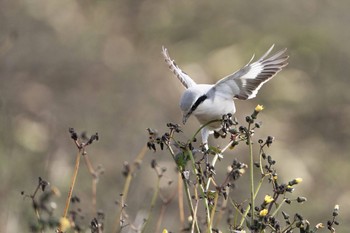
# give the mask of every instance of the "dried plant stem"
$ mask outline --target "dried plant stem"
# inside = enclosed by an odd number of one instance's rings
[[[210,212],[209,207],[208,200],[206,197],[206,193],[202,183],[200,181],[199,183],[199,187],[201,194],[204,198],[203,197],[204,203],[204,204],[206,212],[206,217],[207,223],[208,233],[212,233],[212,229],[210,223]],[[196,167],[196,164],[191,150],[188,148],[187,147],[187,152],[189,156],[192,163],[192,165],[193,173],[196,175],[197,179],[198,179],[204,175],[202,173],[201,175]]]
[[[242,218],[243,219],[247,218],[246,217],[246,215],[242,214],[236,203],[233,201],[231,197],[229,198],[230,202],[237,212]],[[242,221],[239,226],[240,228],[243,224],[243,223]],[[248,210],[249,212],[249,209]]]
[[[144,146],[133,162],[133,167],[132,165],[130,171],[128,174],[127,179],[124,186],[123,191],[124,201],[126,202],[129,189],[131,181],[133,177],[135,170],[139,167],[142,162],[144,156],[147,151],[147,146]]]
[[[253,149],[252,147],[251,136],[249,130],[250,132],[250,126],[248,129],[248,134],[247,141],[249,145],[250,159],[250,184],[251,206],[250,208],[251,212],[251,224],[253,224],[254,220],[255,199],[254,179],[254,169],[253,171],[254,165]]]
[[[35,213],[39,224],[40,224],[41,218],[39,211],[36,207],[35,209]],[[44,233],[44,229],[39,230],[42,232],[40,233]],[[32,200],[33,202],[34,205],[34,199]]]
[[[221,122],[221,120],[212,120],[207,123],[203,125],[201,125],[201,126],[195,133],[190,140],[190,142],[193,142],[198,134],[200,133],[202,129],[211,124],[217,122]]]
[[[145,219],[144,218],[144,223],[142,228],[141,233],[145,232],[146,229],[150,221],[151,215],[157,200],[159,192],[160,186],[160,182],[161,178],[159,175],[157,178],[157,182],[155,191],[154,191],[150,206],[149,210]]]
[[[97,213],[97,186],[98,180],[97,178],[93,178],[92,181],[92,204],[94,213]]]
[[[87,166],[88,170],[92,177],[92,204],[93,210],[96,214],[97,210],[96,203],[97,203],[96,199],[97,195],[97,188],[98,178],[95,170],[92,165],[90,160],[87,154],[83,156],[84,158],[84,160]]]
[[[70,188],[68,194],[66,201],[66,203],[63,216],[65,219],[67,216],[71,199],[74,187],[78,173],[79,169],[81,154],[82,156],[83,150],[81,149],[80,148],[77,154],[76,159],[73,176],[72,176]]]
[[[36,188],[32,195],[28,196],[34,201],[34,199],[37,193],[40,188],[40,183]]]
[[[224,198],[222,203],[221,206],[220,210],[216,218],[216,225],[219,225],[221,221],[225,211],[227,207],[228,202],[228,198]],[[231,189],[227,189],[227,196],[229,196],[230,190]]]
[[[220,155],[226,151],[230,146],[232,142],[231,140],[224,148],[225,149],[221,150],[220,154],[218,153],[216,153],[212,161],[211,165],[214,167],[215,167],[215,165]],[[206,187],[205,191],[208,191],[209,189],[210,184],[212,180],[212,178],[209,178],[207,184],[206,183]]]
[[[201,232],[200,231],[198,224],[197,217],[196,218],[197,214],[199,201],[198,202],[199,198],[198,197],[197,186],[194,191],[195,193],[195,198],[196,202],[194,210],[194,217],[192,221],[191,228],[191,233],[194,233],[195,225],[196,224],[197,229],[196,227],[197,232]]]
[[[184,211],[183,188],[183,183],[181,178],[181,174],[179,172],[178,175],[178,201],[179,211],[180,223],[181,229],[184,225],[185,217]]]
[[[243,225],[245,220],[247,220],[247,215],[250,210],[250,206],[248,205],[242,216],[239,226],[239,228],[242,228]],[[240,211],[239,213],[241,213]]]
[[[65,210],[64,208],[63,218],[66,218],[67,216],[70,204],[73,191],[76,180],[78,173],[80,163],[80,159],[82,154],[84,150],[81,148],[77,151],[76,159],[73,176],[72,176],[70,188],[68,194],[66,201]],[[58,232],[61,232],[60,226],[59,225]]]
[[[141,150],[137,156],[134,160],[132,166],[131,166],[125,181],[122,194],[123,198],[123,203],[120,203],[118,213],[116,220],[115,218],[114,231],[112,232],[117,232],[117,229],[120,229],[118,230],[120,233],[121,229],[120,222],[122,218],[124,206],[125,201],[126,202],[129,189],[131,182],[132,179],[135,171],[139,166],[142,162],[144,156],[147,151],[147,146],[145,145]]]
[[[249,124],[248,127],[246,134],[247,135],[246,138],[249,149],[250,159],[250,165],[249,163],[250,169],[250,202],[251,200],[250,206],[249,204],[244,212],[240,222],[239,227],[242,227],[245,220],[249,212],[250,210],[251,212],[251,224],[253,224],[254,220],[254,213],[255,203],[255,199],[263,181],[263,177],[260,181],[258,185],[258,188],[255,192],[254,181],[254,169],[253,171],[254,165],[254,160],[252,143],[251,138],[251,124]]]
[[[259,166],[261,174],[261,178],[259,182],[257,187],[256,188],[254,198],[255,199],[261,187],[266,176],[266,175],[263,170],[262,157],[263,151],[262,147],[260,147],[259,158]]]
[[[258,194],[261,187],[265,178],[265,176],[263,176],[260,180],[255,190],[254,199],[256,199],[257,195]]]
[[[28,196],[32,199],[33,206],[36,206],[35,200],[34,200],[37,193],[41,186],[40,187],[40,182],[39,184],[36,188],[32,195]],[[39,224],[40,222],[41,218],[38,208],[34,208],[35,210],[35,214],[37,218]],[[40,231],[43,232],[43,230]]]
[[[188,181],[184,179],[183,181],[185,190],[186,198],[187,199],[191,214],[193,220],[192,229],[194,229],[195,228],[198,233],[200,232],[199,226],[197,220],[197,215],[196,217],[197,212],[193,207],[191,195],[187,182]],[[198,200],[197,197],[196,200]],[[198,196],[197,194],[196,196]],[[196,192],[196,189],[195,190]]]
[[[156,231],[154,232],[161,232],[160,229],[163,218],[165,214],[165,212],[167,205],[166,203],[163,203],[161,207],[161,208],[158,220],[156,226]]]
[[[285,203],[286,199],[283,199],[281,203],[280,203],[276,209],[271,215],[273,217],[276,215],[283,205]]]
[[[216,153],[216,154],[213,159],[212,162],[212,166],[216,166],[215,165],[217,161],[220,156],[221,155],[231,146],[232,142],[232,140],[230,140],[230,142],[219,152],[221,153]]]
[[[190,209],[191,215],[193,219],[195,228],[197,232],[200,232],[198,224],[196,220],[196,212],[195,212],[193,207],[191,195],[188,184],[186,179],[182,177],[183,175],[182,173],[183,171],[181,167],[178,167],[179,171],[179,174],[183,182],[184,187],[187,201]],[[170,145],[168,144],[167,143],[167,147],[175,162],[176,163],[175,155],[174,151]],[[190,152],[192,156],[192,152],[190,150]],[[181,208],[180,210],[180,216],[181,214]]]
[[[185,191],[187,201],[190,209],[191,215],[193,219],[192,229],[195,228],[198,233],[200,232],[199,226],[197,221],[196,212],[193,207],[191,195],[188,184],[186,179],[181,176],[183,176],[181,167],[178,167],[179,171],[179,174],[182,179]],[[175,154],[172,148],[168,143],[167,146],[176,164]],[[190,157],[192,157],[193,161],[194,161],[192,153],[188,148],[189,154],[190,152]],[[180,216],[181,214],[181,208],[180,210]],[[198,130],[197,134],[199,132]],[[195,191],[196,193],[196,188]],[[197,198],[196,200],[198,200]],[[180,195],[180,192],[179,193]],[[183,210],[183,207],[182,208]]]
[[[167,198],[164,197],[160,191],[159,194],[159,195],[162,201],[161,211],[160,212],[159,217],[157,221],[156,227],[156,231],[154,232],[160,232],[161,223],[162,223],[165,212],[168,205],[175,197],[177,193],[176,190],[175,190],[171,196]]]
[[[259,157],[259,164],[261,175],[264,175],[263,166],[262,162],[263,156],[262,157],[263,151],[262,147],[260,148]]]
[[[213,205],[211,212],[209,226],[212,228],[213,227],[214,219],[215,214],[218,201],[219,196],[219,192],[217,190],[215,193],[214,203],[214,207]],[[208,228],[207,231],[208,232],[210,232]]]

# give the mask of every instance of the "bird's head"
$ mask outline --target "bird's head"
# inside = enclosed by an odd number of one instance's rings
[[[203,92],[199,90],[193,89],[189,88],[191,89],[187,89],[183,94],[180,101],[180,107],[183,113],[183,120],[182,118],[183,124],[185,124],[187,120],[196,110],[199,105],[206,99],[207,99],[207,95],[203,94]]]

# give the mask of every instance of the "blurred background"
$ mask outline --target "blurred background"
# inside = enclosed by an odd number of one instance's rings
[[[197,82],[213,83],[246,64],[254,53],[259,57],[274,43],[276,50],[287,47],[290,57],[289,64],[278,76],[263,87],[257,98],[247,101],[237,101],[237,117],[240,121],[259,104],[266,106],[260,118],[264,123],[256,138],[272,135],[276,140],[269,152],[277,162],[280,179],[287,181],[300,176],[304,180],[297,188],[297,194],[308,198],[308,202],[296,208],[314,225],[329,220],[335,203],[340,205],[339,232],[345,232],[350,226],[350,177],[349,138],[350,97],[349,64],[350,57],[349,0],[244,1],[176,0],[157,1],[65,0],[1,0],[0,5],[0,156],[0,232],[29,232],[29,224],[36,219],[29,199],[22,200],[21,191],[34,192],[39,175],[59,189],[62,195],[56,198],[57,216],[61,215],[74,165],[76,150],[67,129],[72,126],[79,132],[85,131],[90,135],[98,131],[101,139],[89,147],[88,152],[94,166],[101,164],[106,171],[99,181],[97,193],[97,207],[106,213],[106,232],[110,232],[117,214],[116,203],[125,181],[121,171],[125,160],[131,162],[144,146],[148,138],[146,128],[150,127],[165,132],[167,122],[181,123],[181,115],[178,104],[183,88],[169,70],[161,55],[161,45],[167,46],[171,58]],[[148,152],[141,167],[130,188],[128,212],[132,221],[138,211],[148,209],[155,185],[156,176],[149,164],[153,158],[169,169],[168,179],[177,179],[169,154],[165,152]],[[81,198],[87,226],[93,216],[91,206],[91,177],[82,161],[74,193]],[[161,226],[178,233],[178,219],[177,202],[173,201]],[[229,153],[219,165],[224,171],[234,157],[246,163],[248,158],[244,144]],[[195,119],[190,119],[184,130],[184,137],[190,137],[200,125]],[[225,146],[225,141],[210,140],[213,145]],[[237,187],[245,190],[245,182],[240,182]],[[156,208],[154,217],[156,220],[160,209]],[[237,191],[237,195],[248,196]],[[294,213],[290,206],[286,210]]]

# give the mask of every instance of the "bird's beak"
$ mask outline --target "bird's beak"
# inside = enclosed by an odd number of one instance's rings
[[[184,114],[182,120],[182,121],[184,125],[189,117],[189,114]]]

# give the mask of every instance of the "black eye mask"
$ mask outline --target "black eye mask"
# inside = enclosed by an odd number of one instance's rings
[[[192,106],[188,114],[186,115],[189,115],[196,110],[196,109],[199,105],[200,104],[205,101],[208,97],[208,96],[204,94],[205,95],[200,96]]]

